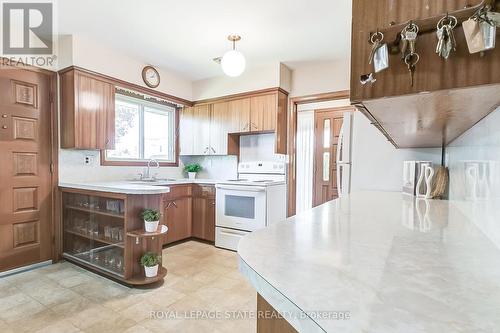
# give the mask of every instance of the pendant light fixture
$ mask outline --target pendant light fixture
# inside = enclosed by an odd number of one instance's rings
[[[235,43],[241,40],[241,37],[237,35],[230,35],[227,39],[233,43],[233,49],[225,53],[221,60],[221,66],[224,73],[228,76],[233,77],[237,77],[241,75],[244,71],[246,66],[246,62],[245,58],[242,53],[235,49]]]

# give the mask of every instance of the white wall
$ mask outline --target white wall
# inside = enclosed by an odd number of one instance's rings
[[[100,44],[83,36],[73,36],[73,65],[81,67],[114,77],[129,82],[146,87],[142,79],[142,70],[144,66],[151,65],[140,60],[129,57],[118,50],[111,49],[105,45]],[[189,100],[193,100],[192,84],[191,80],[183,76],[171,69],[157,68],[160,74],[161,80],[159,87],[154,90]]]
[[[462,135],[448,146],[446,148],[446,163],[449,168],[450,174],[449,199],[454,201],[460,212],[470,218],[500,249],[500,107]]]
[[[280,84],[280,64],[277,63],[272,65],[253,69],[246,70],[241,76],[234,78],[223,75],[193,82],[193,100],[200,100],[214,98],[234,94],[270,88],[278,87]]]
[[[440,164],[441,160],[441,149],[396,149],[370,122],[361,112],[356,111],[354,115],[352,138],[352,156],[351,191],[370,190],[395,191],[401,191],[403,182],[403,161],[408,160],[429,160],[434,162]]]
[[[348,90],[350,86],[350,63],[348,59],[344,61],[319,62],[301,63],[292,65],[292,85],[290,93],[290,97],[294,97],[315,94],[338,91],[344,90]]]

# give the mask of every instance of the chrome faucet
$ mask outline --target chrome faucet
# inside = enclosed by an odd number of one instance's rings
[[[156,164],[156,168],[159,168],[160,166],[158,160],[154,159],[150,159],[147,164],[147,167],[145,175],[143,176],[143,180],[150,180],[156,178],[153,176],[152,178],[150,175],[150,170],[152,163],[154,163]]]

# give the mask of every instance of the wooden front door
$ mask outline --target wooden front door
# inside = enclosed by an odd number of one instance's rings
[[[338,193],[336,175],[336,159],[338,139],[343,122],[343,116],[346,108],[336,108],[334,109],[315,110],[315,114],[314,167],[313,198],[313,207],[317,206],[338,197]]]
[[[51,169],[52,155],[51,104],[50,100],[52,83],[52,75],[47,72],[27,70],[3,65],[0,69],[0,271],[7,270],[51,259],[53,245],[52,204],[52,178]]]

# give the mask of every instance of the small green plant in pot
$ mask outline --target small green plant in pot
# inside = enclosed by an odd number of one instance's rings
[[[140,260],[141,265],[144,266],[145,272],[146,277],[156,277],[158,273],[159,264],[160,265],[162,260],[161,256],[151,252],[148,252],[143,255]]]
[[[187,164],[184,169],[188,174],[189,179],[195,179],[198,172],[202,170],[202,168],[200,164],[196,163],[191,163],[193,164]]]
[[[156,210],[152,209],[146,209],[142,211],[142,216],[144,220],[145,226],[145,231],[148,232],[153,232],[157,231],[160,219],[160,212]]]

